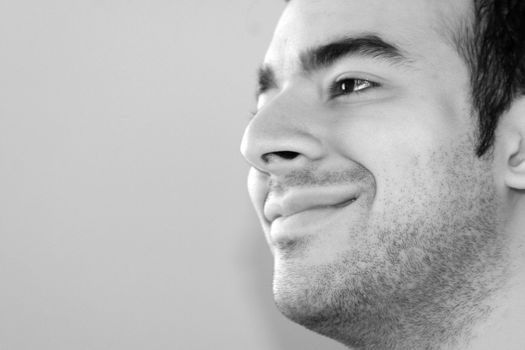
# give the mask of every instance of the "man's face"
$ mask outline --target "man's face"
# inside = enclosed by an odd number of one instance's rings
[[[274,292],[277,304],[284,314],[303,325],[353,345],[371,344],[388,329],[412,334],[419,325],[442,322],[450,312],[445,303],[455,304],[458,312],[471,303],[478,285],[499,253],[501,246],[496,234],[498,222],[498,191],[493,184],[490,161],[475,157],[476,124],[471,110],[468,68],[453,44],[452,37],[462,20],[468,21],[470,1],[400,0],[292,0],[284,12],[264,61],[257,114],[250,120],[243,139],[242,153],[253,166],[248,177],[249,191],[275,259]]]

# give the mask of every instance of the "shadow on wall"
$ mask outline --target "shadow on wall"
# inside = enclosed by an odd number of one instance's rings
[[[273,259],[267,245],[262,231],[253,215],[248,215],[247,218],[252,218],[251,222],[246,222],[245,227],[246,234],[250,236],[247,258],[246,271],[247,278],[245,280],[248,285],[246,289],[249,293],[252,293],[252,300],[256,303],[259,311],[255,316],[262,317],[267,329],[265,333],[274,338],[274,342],[276,346],[275,350],[292,350],[296,349],[307,350],[341,350],[345,348],[342,345],[332,340],[308,330],[290,321],[280,314],[273,301],[272,289]]]

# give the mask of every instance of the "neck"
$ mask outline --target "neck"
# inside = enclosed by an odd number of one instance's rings
[[[509,252],[510,256],[508,274],[505,284],[495,292],[489,303],[491,310],[490,314],[474,328],[469,341],[465,340],[463,344],[444,349],[457,350],[490,350],[503,348],[507,350],[520,350],[525,349],[525,263],[525,219],[523,213],[525,213],[525,201],[518,201],[513,204],[513,209],[510,214],[506,231],[508,235],[510,245]]]
[[[503,348],[507,350],[518,350],[525,349],[525,338],[523,335],[525,323],[525,301],[523,297],[525,294],[525,284],[523,280],[510,285],[510,289],[501,294],[497,299],[490,316],[481,324],[477,328],[473,333],[472,340],[468,343],[466,347],[457,347],[453,350],[489,350]]]

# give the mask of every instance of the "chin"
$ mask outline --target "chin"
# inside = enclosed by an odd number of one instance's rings
[[[366,295],[362,286],[362,281],[355,277],[341,280],[341,271],[337,271],[332,267],[292,267],[285,262],[283,266],[276,266],[274,278],[274,298],[276,305],[281,313],[290,320],[310,330],[338,341],[354,349],[366,349],[381,348],[379,342],[387,338],[387,332],[381,328],[392,323],[388,319],[387,313],[374,312],[385,308],[377,305],[371,305],[370,302],[379,303],[381,299]]]
[[[295,272],[285,271],[275,271],[273,288],[274,296],[274,300],[279,311],[286,317],[292,321],[314,331],[325,328],[333,318],[333,307],[329,302],[330,298],[325,288],[322,287],[323,280],[316,281],[312,279],[313,275],[305,276],[297,276]]]

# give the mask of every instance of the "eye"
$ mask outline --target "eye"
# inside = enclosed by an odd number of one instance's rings
[[[367,80],[361,79],[349,78],[345,78],[337,81],[333,83],[333,84],[330,88],[330,97],[337,97],[343,95],[354,94],[361,93],[370,88],[378,86],[378,84]]]

